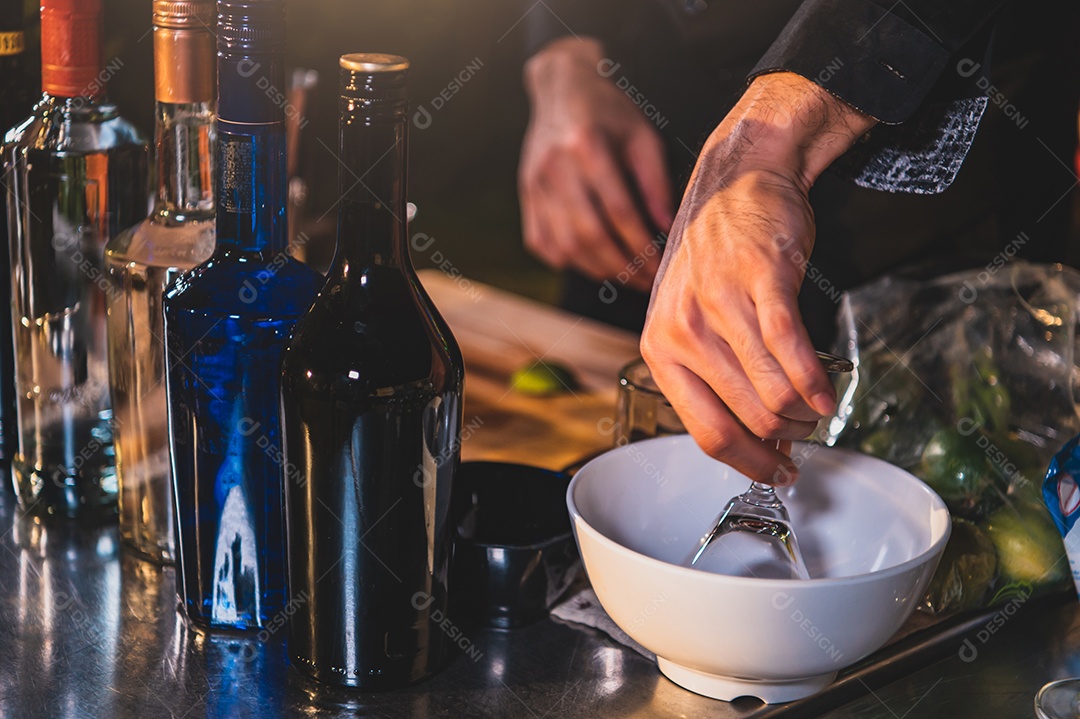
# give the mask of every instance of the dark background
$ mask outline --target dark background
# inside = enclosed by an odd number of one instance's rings
[[[466,276],[551,302],[557,295],[557,278],[522,249],[516,190],[516,169],[528,111],[520,80],[526,15],[551,13],[542,0],[288,0],[288,65],[317,70],[320,80],[313,106],[306,113],[305,162],[310,169],[311,193],[300,225],[328,255],[332,250],[337,197],[338,165],[330,150],[337,148],[337,58],[347,52],[382,52],[406,55],[411,60],[410,91],[413,107],[423,106],[430,112],[430,125],[423,129],[410,125],[410,199],[420,210],[411,230],[436,238],[424,251],[412,253],[418,268],[444,261]],[[149,138],[153,130],[153,68],[150,0],[106,0],[106,63],[118,60],[123,65],[109,82],[109,96]],[[34,76],[39,74],[37,2],[23,0],[27,19],[28,63]],[[438,110],[432,101],[461,74],[472,76]],[[1073,223],[1072,237],[1078,237],[1078,222]],[[1074,188],[1073,205],[1080,208]]]

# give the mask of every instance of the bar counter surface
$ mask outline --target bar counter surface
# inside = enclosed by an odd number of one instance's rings
[[[960,618],[929,649],[924,642],[900,642],[878,661],[842,674],[839,682],[819,696],[787,705],[766,706],[750,698],[725,703],[697,696],[667,681],[652,663],[597,631],[549,619],[513,632],[467,629],[460,636],[461,654],[435,678],[402,691],[361,694],[314,684],[289,667],[283,647],[285,615],[258,634],[205,633],[188,624],[176,610],[175,571],[144,562],[121,550],[116,526],[94,528],[42,523],[21,514],[9,490],[0,497],[0,716],[61,718],[252,717],[703,717],[707,718],[813,716],[841,718],[966,717],[1031,717],[1035,692],[1047,681],[1080,674],[1080,606],[1073,596],[1034,600],[1007,614]],[[635,338],[551,311],[486,287],[425,272],[424,283],[456,332],[468,365],[463,458],[517,460],[558,468],[609,445],[617,368],[636,353]],[[505,380],[514,369],[544,357],[576,368],[581,387],[555,400],[532,400],[506,391]]]

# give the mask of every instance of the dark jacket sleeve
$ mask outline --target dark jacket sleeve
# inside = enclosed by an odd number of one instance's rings
[[[1003,4],[1001,0],[806,0],[753,70],[749,79],[768,72],[791,71],[818,83],[834,95],[883,123],[832,167],[865,188],[927,194],[942,192],[952,183],[970,147],[987,104],[985,70],[989,53],[991,22]]]
[[[815,81],[854,107],[884,123],[900,123],[911,117],[938,82],[953,56],[979,34],[1001,6],[1002,2],[963,0],[898,0],[806,0],[752,72],[751,77],[772,71],[791,71]]]
[[[521,0],[521,22],[524,30],[524,58],[530,57],[551,41],[564,37],[590,37],[606,42],[612,26],[611,19],[618,17],[621,11],[617,2],[610,0]]]

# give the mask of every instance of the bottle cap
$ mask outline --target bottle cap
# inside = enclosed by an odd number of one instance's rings
[[[212,25],[214,21],[214,2],[210,0],[179,1],[173,0],[155,0],[153,7],[155,94],[156,101],[168,103],[191,103],[213,101],[215,94],[215,61]]]
[[[215,3],[211,0],[155,0],[153,6],[153,23],[155,27],[164,28],[187,29],[200,29],[210,32],[215,21]]]
[[[283,53],[285,46],[284,0],[219,0],[218,5],[218,50],[225,53]]]
[[[376,53],[349,53],[341,56],[339,62],[341,68],[347,70],[360,73],[401,72],[408,70],[409,62],[407,58],[395,55]]]
[[[284,122],[288,89],[285,85],[284,74],[285,29],[283,0],[219,0],[217,37],[218,59],[218,121],[228,123],[259,124]]]
[[[403,112],[407,103],[407,72],[410,65],[407,58],[396,55],[372,53],[350,53],[340,57],[339,64],[341,69],[340,86],[340,97],[352,111],[364,108],[368,111],[382,113],[394,106],[394,112]]]
[[[105,80],[102,67],[103,30],[103,0],[41,0],[41,30],[42,92],[59,97],[100,97],[104,92]]]

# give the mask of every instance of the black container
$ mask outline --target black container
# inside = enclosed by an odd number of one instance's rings
[[[452,617],[462,623],[508,629],[520,627],[542,619],[575,579],[581,567],[565,499],[570,478],[567,474],[525,465],[491,462],[468,462],[461,465],[453,490],[454,551],[450,584]]]

